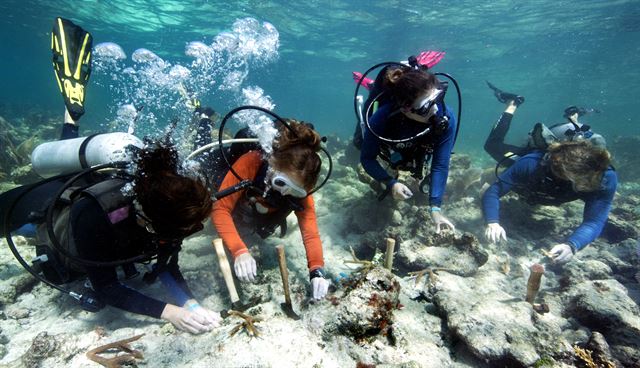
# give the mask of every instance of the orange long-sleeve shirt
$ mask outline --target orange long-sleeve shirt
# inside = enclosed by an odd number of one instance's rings
[[[232,217],[232,212],[244,193],[240,191],[215,202],[211,216],[212,221],[224,243],[234,258],[244,253],[248,253],[247,246],[240,237]],[[309,270],[313,271],[324,266],[322,246],[317,225],[313,196],[308,196],[301,201],[303,211],[295,211],[306,252]],[[239,158],[233,165],[233,169],[244,179],[254,180],[262,164],[261,153],[257,151],[250,151]],[[220,188],[224,189],[239,183],[238,178],[229,171],[223,180]]]

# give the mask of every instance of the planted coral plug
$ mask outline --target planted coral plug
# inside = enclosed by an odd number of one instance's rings
[[[544,272],[544,265],[536,263],[531,266],[530,269],[531,272],[527,284],[527,288],[526,301],[532,304],[539,290],[541,283],[541,279]]]

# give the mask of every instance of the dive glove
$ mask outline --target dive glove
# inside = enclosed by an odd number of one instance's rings
[[[196,334],[209,331],[215,326],[207,322],[207,319],[203,316],[184,308],[178,307],[167,303],[161,315],[161,318],[170,322],[177,328],[181,330]]]
[[[394,183],[391,189],[392,195],[395,200],[405,200],[411,198],[413,195],[412,191],[405,185],[401,183],[397,182],[395,183]]]
[[[485,230],[485,236],[487,240],[491,243],[496,244],[501,241],[507,241],[506,232],[502,226],[498,223],[489,223]]]
[[[553,247],[550,252],[553,258],[553,262],[556,263],[563,264],[569,262],[572,258],[574,253],[573,249],[570,245],[563,243],[564,244],[559,244]]]
[[[310,279],[313,296],[314,300],[320,300],[324,298],[327,294],[329,285],[329,280],[324,278],[325,274],[323,268],[318,268],[310,272]]]
[[[445,226],[449,228],[450,231],[455,231],[455,227],[452,222],[443,215],[439,207],[431,207],[430,210],[432,220],[436,227],[436,234],[439,234],[443,230]]]
[[[244,253],[236,257],[234,264],[234,269],[236,276],[239,280],[244,282],[249,281],[254,281],[257,274],[257,268],[255,259],[251,255],[250,253]]]

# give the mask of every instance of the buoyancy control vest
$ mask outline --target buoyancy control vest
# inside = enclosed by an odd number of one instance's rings
[[[576,200],[580,198],[578,193],[574,190],[571,182],[555,178],[545,157],[539,163],[536,169],[525,185],[518,185],[514,187],[514,191],[525,198],[528,203],[532,205],[558,205]]]
[[[424,178],[426,165],[429,161],[434,151],[437,139],[447,130],[448,126],[443,129],[434,129],[428,133],[411,141],[395,143],[380,141],[380,152],[379,157],[386,162],[395,170],[410,171],[413,177],[419,180]],[[393,127],[394,131],[403,130],[403,126],[422,124],[413,121],[400,112],[396,112],[393,116],[389,117],[385,125]],[[437,105],[439,111],[431,118],[448,122],[448,118],[446,115],[446,107],[443,101]],[[425,130],[421,126],[419,130]]]
[[[74,260],[73,257],[81,258],[74,237],[71,214],[73,205],[83,200],[95,200],[100,207],[114,234],[113,254],[125,254],[131,252],[130,245],[132,241],[138,245],[146,256],[138,262],[150,261],[157,254],[158,261],[153,271],[146,274],[144,280],[150,283],[154,281],[159,272],[163,271],[167,264],[177,261],[177,254],[180,249],[179,243],[173,244],[163,244],[159,248],[159,240],[142,228],[137,236],[131,232],[131,221],[136,221],[135,214],[134,197],[123,192],[124,187],[131,181],[120,178],[109,178],[85,187],[70,187],[63,193],[62,200],[54,210],[53,224],[54,230],[59,246],[72,257],[66,256],[54,247],[46,229],[46,224],[40,224],[37,228],[37,234],[36,238],[38,242],[37,251],[38,256],[46,255],[47,262],[41,262],[41,268],[47,279],[58,284],[66,283],[85,273],[86,269],[84,265]],[[132,263],[123,263],[122,267],[125,272],[125,277],[129,278],[138,275]]]
[[[280,237],[283,237],[287,231],[287,224],[286,219],[291,212],[296,211],[300,211],[304,209],[300,199],[294,198],[290,196],[284,196],[277,191],[267,187],[266,179],[268,170],[268,164],[263,162],[253,182],[253,185],[245,190],[242,198],[234,210],[234,216],[253,229],[254,232],[264,239],[272,235],[280,227]]]

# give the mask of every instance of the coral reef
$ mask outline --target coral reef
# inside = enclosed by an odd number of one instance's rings
[[[376,266],[365,270],[355,275],[349,280],[345,282],[345,289],[342,294],[336,296],[339,301],[335,315],[335,324],[329,323],[325,328],[325,334],[336,332],[353,338],[359,341],[382,334],[387,337],[391,345],[395,344],[395,338],[393,334],[393,311],[399,307],[399,300],[400,286],[390,271],[382,267]]]
[[[291,231],[281,239],[253,240],[247,243],[259,266],[256,283],[238,283],[240,301],[255,300],[257,305],[237,315],[232,312],[215,331],[195,336],[177,330],[170,324],[107,307],[95,315],[81,310],[67,297],[33,280],[13,259],[4,242],[0,239],[0,367],[26,365],[46,367],[73,366],[95,366],[84,353],[108,340],[146,334],[135,348],[145,352],[145,366],[205,366],[362,367],[562,367],[611,366],[632,367],[640,365],[640,285],[636,279],[640,266],[636,237],[640,222],[640,190],[625,182],[615,199],[611,219],[602,237],[579,252],[565,266],[553,265],[541,252],[562,240],[581,222],[582,204],[577,202],[557,207],[531,207],[512,194],[504,198],[501,209],[509,242],[488,245],[481,237],[484,225],[479,207],[481,166],[468,156],[456,153],[451,171],[448,194],[442,209],[459,231],[435,234],[426,206],[427,198],[416,191],[413,199],[399,203],[389,197],[378,202],[375,183],[358,173],[356,153],[345,140],[329,141],[337,162],[333,178],[314,196],[327,274],[334,284],[326,301],[311,301],[304,248],[298,231]],[[179,260],[186,280],[201,304],[213,310],[227,310],[232,303],[220,273],[221,268],[210,246],[214,231],[209,224],[203,232],[186,239]],[[273,246],[286,245],[291,299],[301,320],[288,319],[280,307],[284,290]],[[525,300],[530,269],[535,264],[544,265],[545,272],[533,305]],[[387,238],[396,240],[392,272],[384,267]],[[16,237],[18,247],[27,260],[34,256],[32,242]],[[41,128],[17,129],[11,123],[11,134],[24,141]],[[163,299],[167,296],[159,285],[141,290]],[[6,171],[2,188],[14,186],[13,167]],[[548,313],[537,313],[536,306],[548,305]],[[133,288],[146,287],[136,280],[131,281]],[[291,216],[289,228],[295,229],[295,216]]]
[[[0,115],[0,180],[10,180],[18,184],[25,184],[34,182],[38,180],[39,176],[31,171],[30,156],[34,148],[40,143],[51,140],[55,140],[56,129],[59,129],[59,121],[41,116],[36,114],[26,118],[20,118],[10,122]]]
[[[27,368],[37,368],[42,360],[56,353],[59,348],[59,344],[55,337],[50,335],[45,331],[43,331],[34,338],[30,347],[21,358],[22,364]]]
[[[625,135],[617,137],[609,144],[609,148],[613,156],[614,162],[620,181],[631,182],[636,182],[640,181],[640,159],[637,154],[637,150],[640,144],[640,136],[636,135]]]
[[[488,253],[480,247],[479,243],[475,236],[469,233],[465,233],[460,236],[450,232],[445,232],[441,234],[432,233],[425,236],[424,243],[417,243],[411,240],[401,243],[397,256],[399,269],[406,271],[414,271],[429,268],[440,268],[445,269],[452,273],[463,276],[469,276],[475,274],[481,266],[487,262],[488,258]]]

